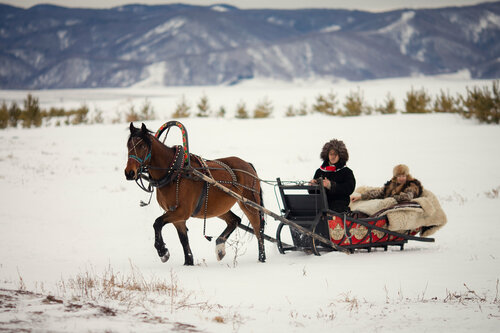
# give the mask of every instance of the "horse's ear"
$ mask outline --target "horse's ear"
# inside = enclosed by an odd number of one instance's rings
[[[148,131],[144,123],[142,123],[141,130],[143,133],[147,133]]]
[[[137,130],[138,129],[134,127],[133,122],[131,122],[130,125],[130,130],[131,134],[134,134]]]

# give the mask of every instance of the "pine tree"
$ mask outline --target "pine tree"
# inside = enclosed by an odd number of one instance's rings
[[[498,124],[500,121],[500,99],[499,80],[493,81],[491,93],[487,86],[482,88],[475,87],[472,89],[467,88],[467,97],[461,97],[462,102],[467,110],[465,116],[469,117],[473,116],[481,122]]]
[[[273,107],[271,101],[266,97],[260,102],[259,102],[254,110],[254,118],[267,118],[271,115],[273,111]]]
[[[23,127],[28,128],[33,125],[36,127],[40,127],[42,123],[42,119],[40,107],[38,98],[34,97],[30,94],[28,94],[27,98],[24,102],[24,110],[22,114],[23,122]]]
[[[170,116],[173,118],[185,118],[190,116],[190,111],[189,113],[190,107],[187,103],[184,95],[183,95],[181,100],[177,105],[175,112]]]
[[[125,115],[125,120],[127,123],[134,122],[138,122],[140,118],[138,113],[135,111],[135,107],[134,105],[130,105],[129,110]]]
[[[88,122],[88,114],[89,110],[87,106],[85,105],[83,105],[72,113],[74,114],[72,121],[71,122],[72,125],[85,124]]]
[[[376,108],[376,111],[381,113],[382,114],[394,114],[397,112],[395,100],[393,96],[389,93],[387,93],[384,104]]]
[[[325,97],[320,94],[316,99],[316,104],[313,105],[313,110],[316,112],[328,115],[333,115],[331,116],[337,115],[339,114],[339,110],[337,108],[338,103],[336,94],[332,92],[331,92]]]
[[[492,89],[493,97],[492,95],[493,103],[493,107],[491,111],[492,117],[492,122],[498,124],[500,123],[500,89],[499,85],[500,81],[499,80],[495,80],[492,84]]]
[[[9,120],[10,126],[15,128],[17,127],[19,122],[21,119],[22,111],[15,101],[14,103],[13,101],[9,109]]]
[[[9,113],[7,105],[5,102],[3,102],[0,108],[0,129],[4,129],[8,127],[9,123]]]
[[[140,120],[143,121],[149,120],[153,120],[156,118],[155,114],[154,109],[149,100],[147,99],[146,98],[143,104],[142,103],[141,109],[139,113]]]
[[[298,110],[297,113],[300,116],[306,116],[308,113],[308,108],[307,104],[305,100],[303,100],[300,105]]]
[[[246,109],[246,105],[244,102],[240,102],[237,106],[235,118],[240,119],[245,119],[249,118],[248,112]]]
[[[218,118],[222,118],[225,117],[226,113],[225,107],[223,106],[222,105],[219,109],[219,110],[216,115]]]
[[[210,113],[210,109],[207,96],[205,95],[203,95],[200,100],[200,101],[197,105],[198,109],[198,113],[195,115],[198,117],[209,117]]]
[[[287,107],[287,110],[285,114],[286,117],[293,117],[297,115],[295,111],[293,106],[291,105]]]
[[[406,113],[430,113],[431,111],[429,106],[431,99],[427,94],[423,88],[421,90],[415,91],[412,87],[410,92],[407,92],[405,101]]]
[[[355,92],[351,91],[347,97],[346,95],[346,101],[344,104],[345,111],[341,113],[343,116],[358,116],[362,114],[367,114],[371,113],[371,109],[367,106],[364,100],[363,94],[359,90]]]
[[[102,124],[104,121],[103,115],[103,111],[98,109],[95,109],[94,112],[94,114],[92,118],[92,123],[95,124]]]
[[[458,112],[457,101],[453,97],[449,95],[449,91],[448,93],[446,93],[442,90],[441,89],[440,94],[440,95],[436,97],[433,108],[434,112],[441,113],[454,113]]]

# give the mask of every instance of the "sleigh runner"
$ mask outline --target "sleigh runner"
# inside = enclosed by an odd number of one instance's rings
[[[169,259],[169,252],[164,246],[160,229],[167,223],[172,223],[176,226],[185,254],[185,265],[193,265],[193,260],[187,237],[185,222],[190,216],[206,219],[213,208],[209,196],[209,188],[216,188],[236,200],[252,223],[252,228],[241,224],[241,220],[235,214],[228,210],[220,216],[229,226],[217,239],[217,254],[219,261],[225,255],[224,244],[236,226],[256,234],[259,243],[259,261],[265,261],[263,239],[276,243],[280,253],[299,250],[313,253],[317,255],[321,252],[334,250],[350,253],[357,249],[370,249],[380,247],[387,251],[388,246],[399,246],[402,251],[409,240],[428,242],[434,242],[433,238],[415,236],[418,232],[423,233],[421,228],[391,230],[391,225],[387,215],[376,215],[365,218],[334,212],[328,208],[325,190],[322,185],[285,184],[278,178],[276,183],[280,193],[281,205],[281,214],[277,214],[264,207],[260,187],[260,181],[252,165],[236,158],[245,169],[227,165],[235,162],[227,158],[218,160],[208,161],[189,153],[187,131],[181,123],[174,121],[164,124],[152,137],[143,124],[143,129],[135,129],[131,123],[131,135],[129,139],[129,158],[125,172],[128,180],[135,180],[143,190],[152,193],[155,187],[164,192],[157,195],[158,201],[165,210],[165,214],[157,219],[154,225],[155,231],[155,246],[163,263]],[[160,143],[159,138],[163,132],[173,127],[179,127],[183,135],[183,146],[177,146],[173,149]],[[199,193],[197,201],[190,198],[191,205],[188,210],[179,198],[180,194],[187,193],[180,186],[182,178],[196,186],[195,192]],[[276,239],[264,233],[264,214],[280,221],[276,233]],[[164,167],[151,165],[165,159],[157,153],[163,151],[167,152],[170,148],[171,161]],[[290,230],[291,244],[287,244],[283,239],[285,226]],[[238,180],[241,176],[247,179],[245,185]],[[255,219],[253,211],[257,211],[261,221]],[[162,173],[166,174],[159,179],[154,179]],[[179,222],[173,221],[174,216],[178,216]],[[218,177],[213,176],[218,171]],[[166,199],[169,192],[170,199]],[[145,185],[144,180],[150,184]]]

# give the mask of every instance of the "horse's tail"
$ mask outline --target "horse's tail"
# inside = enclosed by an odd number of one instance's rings
[[[265,214],[261,211],[259,209],[260,225],[260,231],[261,235],[263,235],[266,222],[265,219]],[[262,188],[263,187],[259,186],[259,204],[263,207],[264,207],[263,194]],[[252,163],[249,163],[255,172],[255,174],[259,183],[260,186],[260,180],[257,176],[257,172],[255,168]]]

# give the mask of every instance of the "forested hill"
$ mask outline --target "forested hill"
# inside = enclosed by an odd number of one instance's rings
[[[500,78],[500,2],[464,7],[413,10],[401,10],[377,13],[359,11],[315,9],[293,10],[243,10],[227,5],[206,6],[172,5],[152,6],[132,5],[103,10],[68,8],[46,5],[40,5],[25,9],[0,4],[0,88],[8,89],[86,88],[93,87],[124,87],[137,84],[148,85],[206,85],[233,84],[248,78],[270,78],[284,80],[322,78],[340,78],[355,80],[449,73],[467,69],[474,78]]]

